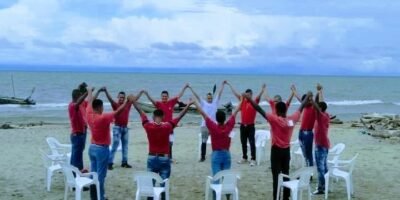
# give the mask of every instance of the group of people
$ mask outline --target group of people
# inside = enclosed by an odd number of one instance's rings
[[[327,157],[329,146],[328,131],[330,118],[326,112],[327,106],[323,99],[323,89],[321,85],[317,85],[317,93],[315,101],[311,91],[299,98],[295,86],[291,86],[291,95],[285,103],[279,95],[270,98],[266,91],[266,87],[264,83],[257,97],[253,97],[253,91],[249,88],[242,94],[236,91],[228,81],[223,81],[216,97],[211,93],[207,93],[204,100],[199,96],[189,84],[185,84],[179,94],[173,98],[169,98],[169,91],[161,91],[161,101],[154,100],[147,91],[143,90],[136,95],[127,95],[122,91],[118,93],[118,98],[116,102],[109,93],[106,87],[96,90],[85,83],[80,84],[78,88],[72,91],[72,101],[68,107],[71,125],[71,141],[72,145],[71,164],[81,170],[85,170],[83,166],[83,152],[85,147],[87,128],[91,129],[91,139],[89,153],[91,171],[99,173],[100,191],[101,200],[105,199],[104,186],[107,170],[113,170],[115,154],[120,142],[122,143],[122,160],[121,167],[126,168],[132,167],[128,162],[128,144],[129,136],[127,126],[132,105],[139,114],[148,139],[148,151],[147,170],[157,173],[164,179],[169,178],[171,173],[172,149],[174,138],[174,129],[187,112],[190,106],[194,105],[203,118],[200,129],[202,135],[201,156],[200,162],[204,162],[206,158],[206,142],[210,135],[212,144],[211,167],[213,176],[221,170],[231,169],[231,159],[230,148],[232,135],[231,133],[236,123],[236,115],[241,111],[240,138],[242,149],[242,158],[238,163],[254,166],[256,158],[255,137],[255,122],[257,111],[271,126],[271,167],[273,178],[273,195],[275,200],[279,173],[289,174],[290,152],[290,143],[294,127],[302,116],[299,138],[300,144],[308,167],[313,165],[313,142],[315,137],[315,159],[318,170],[318,188],[315,194],[323,194],[324,188],[324,175],[327,171]],[[239,102],[235,109],[230,116],[218,108],[219,101],[223,92],[225,85],[229,86],[232,92]],[[150,120],[137,102],[144,93],[149,100],[156,108]],[[174,107],[189,88],[195,98],[190,100],[179,114],[174,118]],[[104,113],[103,101],[97,98],[103,91],[112,106],[113,112]],[[299,109],[291,115],[287,115],[287,111],[294,96],[301,102]],[[267,113],[258,105],[264,95],[272,110]],[[93,199],[96,195],[95,187],[91,187],[91,196]],[[284,199],[289,199],[290,191],[284,190]],[[113,137],[111,142],[110,126],[114,122]],[[247,154],[247,141],[250,145],[250,161]]]

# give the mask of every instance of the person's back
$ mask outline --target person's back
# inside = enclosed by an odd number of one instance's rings
[[[90,128],[92,135],[91,141],[93,144],[102,145],[108,145],[111,143],[110,134],[110,126],[111,124],[114,120],[114,112],[108,113],[103,113],[101,114],[94,112],[92,106],[88,106],[87,109],[87,116],[88,124]]]
[[[229,150],[231,141],[230,134],[232,131],[234,127],[235,123],[235,116],[231,116],[225,124],[218,124],[210,118],[208,116],[205,120],[206,125],[209,130],[211,136],[212,150]]]
[[[286,117],[282,117],[275,114],[277,113],[270,113],[266,114],[268,119],[268,121],[271,127],[271,141],[272,145],[275,145],[281,148],[286,148],[290,147],[290,142],[295,124],[299,121],[301,115],[300,111],[296,111],[295,113],[290,116]]]
[[[321,112],[316,115],[316,119],[314,128],[314,132],[315,144],[329,149],[330,147],[330,142],[328,136],[328,131],[330,123],[330,117],[329,113],[325,112]]]

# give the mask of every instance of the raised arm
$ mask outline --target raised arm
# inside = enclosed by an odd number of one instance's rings
[[[264,83],[261,88],[261,90],[259,94],[258,94],[256,98],[260,100],[266,89],[266,84]]]
[[[144,91],[144,93],[153,105],[156,106],[156,101],[149,95],[147,91]]]
[[[145,114],[145,113],[137,103],[137,99],[131,103],[133,104],[133,105],[136,110],[139,114],[140,115]]]
[[[296,98],[300,103],[301,101],[301,99],[299,95],[298,94],[296,86],[294,84],[291,86],[291,90],[294,97],[296,97]]]
[[[226,83],[230,88],[232,92],[234,95],[235,97],[236,95],[237,99],[241,100],[240,99],[241,97],[240,93],[237,92],[229,82],[226,82]]]
[[[184,117],[187,112],[189,108],[193,103],[193,101],[190,101],[178,115],[175,119],[177,119],[179,121]]]
[[[241,96],[240,100],[237,106],[233,112],[232,115],[235,116],[236,116],[241,109],[241,107],[243,100],[243,96]]]
[[[305,106],[309,101],[313,101],[312,98],[313,95],[311,91],[309,91],[304,99],[301,104],[299,108],[299,111],[302,112]]]
[[[254,100],[249,97],[251,96],[243,95],[244,99],[245,97],[247,101],[249,101],[256,111],[260,113],[265,119],[267,119],[266,114],[266,113]]]
[[[136,98],[132,95],[129,95],[127,99],[127,101],[126,101],[121,105],[123,106],[117,107],[119,108],[115,111],[115,115],[119,115],[125,108],[127,106],[132,103],[135,99]]]
[[[201,100],[201,99],[198,95],[193,89],[190,85],[189,87],[188,87],[194,96],[195,96],[196,100],[200,102]]]
[[[221,84],[221,86],[220,90],[217,97],[218,102],[220,100],[224,89],[224,87],[227,82],[226,80],[222,82],[224,83]]]
[[[313,106],[317,112],[317,113],[321,113],[321,109],[316,101],[312,100],[311,102]]]
[[[143,95],[144,91],[145,90],[141,90],[136,96],[136,100],[139,100],[142,95]]]
[[[323,89],[322,85],[318,84],[317,85],[317,91],[318,101],[316,102],[324,102]]]
[[[99,94],[102,90],[102,88],[98,90],[94,96],[93,95],[94,88],[92,87],[88,87],[87,92],[88,92],[87,99],[88,102],[91,106],[91,104],[95,98],[96,100]]]
[[[88,92],[85,92],[84,94],[80,96],[74,106],[75,106],[75,109],[79,109],[79,107],[87,97],[88,96]]]
[[[186,83],[180,92],[177,96],[179,98],[181,98],[184,94],[185,90],[190,86],[188,85],[190,84]]]
[[[114,106],[115,102],[109,93],[106,87],[104,87],[104,91],[108,100],[112,106],[113,104]]]

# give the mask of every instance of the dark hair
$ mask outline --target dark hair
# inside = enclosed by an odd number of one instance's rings
[[[121,91],[120,90],[119,95],[125,95],[127,94],[123,91]]]
[[[164,112],[162,110],[158,109],[154,110],[153,113],[154,117],[161,117],[161,119],[164,115]]]
[[[252,90],[251,89],[247,89],[246,88],[245,93],[252,93]]]
[[[72,91],[72,98],[73,100],[77,100],[81,95],[82,94],[80,90],[79,89],[75,89],[73,90]]]
[[[216,121],[220,124],[224,124],[224,123],[226,119],[226,113],[224,111],[218,110],[216,113]]]
[[[212,96],[212,93],[208,92],[210,93],[207,93],[207,97],[208,95]]]
[[[327,105],[325,102],[319,102],[318,105],[323,113],[324,112],[326,111],[328,106]]]
[[[96,110],[100,108],[103,107],[103,101],[99,99],[95,99],[95,101],[94,99],[92,103],[92,107],[95,111]]]
[[[281,114],[285,114],[287,111],[287,107],[285,103],[283,102],[278,102],[277,104],[276,102],[275,109],[276,107],[276,112]]]
[[[165,90],[160,93],[163,94],[169,95],[168,91]]]

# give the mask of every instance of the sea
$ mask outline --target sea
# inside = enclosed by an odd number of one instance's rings
[[[11,122],[68,122],[67,106],[71,99],[71,91],[83,81],[96,88],[106,86],[112,95],[116,97],[119,91],[136,94],[143,89],[148,91],[155,99],[160,98],[161,91],[168,90],[171,96],[175,96],[182,88],[188,82],[201,97],[205,97],[207,93],[212,91],[216,83],[218,91],[222,81],[227,80],[238,90],[242,92],[249,88],[253,90],[254,94],[258,94],[262,84],[266,83],[269,96],[280,94],[285,101],[290,94],[290,85],[295,84],[300,95],[310,90],[315,92],[317,83],[323,84],[325,100],[328,104],[328,112],[345,121],[358,120],[363,113],[400,114],[400,77],[357,77],[289,75],[254,75],[210,74],[180,74],[166,73],[162,74],[146,73],[120,73],[47,72],[4,72],[0,73],[0,96],[13,96],[12,78],[13,79],[16,97],[24,98],[30,95],[32,88],[35,88],[32,98],[38,103],[31,106],[9,105],[0,105],[0,123]],[[235,106],[238,101],[231,92],[229,87],[225,87],[220,103],[232,102]],[[289,113],[293,112],[301,104],[294,98]],[[101,93],[100,98],[105,101],[105,111],[111,110],[110,105],[107,101],[105,95]],[[182,99],[183,103],[193,96],[188,89]],[[138,114],[132,109],[131,120],[138,120]],[[270,110],[265,101],[260,103],[266,111]],[[140,101],[149,102],[144,95]],[[197,117],[189,118],[198,121]],[[259,116],[257,120],[262,121]]]

